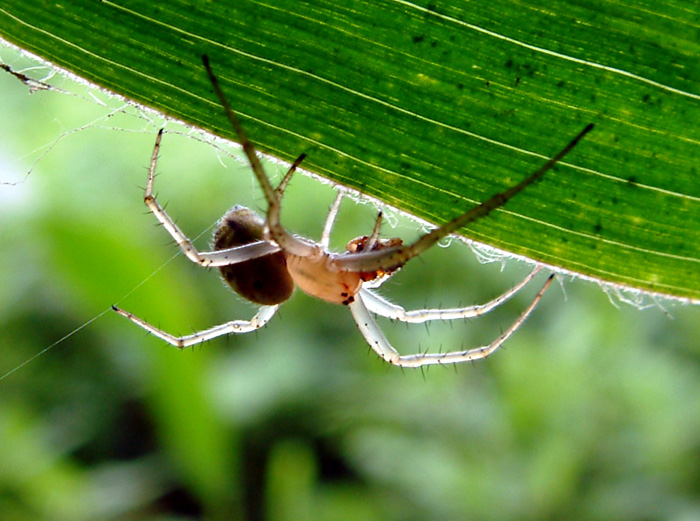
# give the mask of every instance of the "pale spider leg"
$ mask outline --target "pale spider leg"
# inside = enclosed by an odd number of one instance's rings
[[[323,253],[316,244],[302,240],[292,235],[285,230],[280,222],[281,205],[276,191],[272,186],[256,153],[255,147],[248,137],[223,92],[215,75],[212,70],[207,56],[203,55],[202,60],[212,85],[239,139],[240,143],[254,173],[263,190],[266,199],[268,203],[267,225],[271,238],[287,253],[303,257],[313,257]]]
[[[392,303],[376,293],[363,287],[361,291],[365,304],[369,311],[383,317],[408,323],[421,323],[434,320],[452,320],[478,317],[487,313],[510,299],[535,277],[542,267],[537,266],[524,280],[494,299],[484,304],[460,308],[440,309],[424,309],[407,311],[402,307]]]
[[[130,320],[145,330],[161,339],[178,348],[184,348],[210,340],[226,334],[235,334],[246,333],[257,330],[265,325],[275,314],[279,306],[264,306],[254,315],[250,321],[239,320],[230,322],[188,335],[178,337],[165,332],[130,313],[112,305],[113,310]]]
[[[553,273],[547,280],[545,284],[528,307],[508,329],[499,336],[495,341],[488,345],[464,351],[456,351],[444,353],[423,353],[402,356],[391,346],[365,305],[362,298],[362,293],[356,295],[355,301],[349,305],[354,318],[362,334],[370,346],[382,359],[397,366],[414,368],[429,365],[440,365],[461,363],[485,358],[491,354],[503,344],[512,334],[516,332],[530,315],[553,280]]]
[[[198,252],[199,256],[203,259],[202,265],[206,267],[214,267],[227,266],[243,262],[254,259],[280,251],[280,247],[277,244],[270,241],[256,241],[256,242],[221,250],[206,252]]]
[[[422,237],[412,244],[379,251],[353,254],[335,258],[334,263],[338,269],[357,272],[380,270],[391,270],[402,266],[409,260],[431,247],[444,237],[469,224],[481,218],[486,216],[494,210],[501,207],[517,194],[538,180],[577,145],[580,140],[593,128],[594,124],[590,124],[575,137],[567,146],[535,172],[521,182],[501,193],[497,194],[464,214],[437,228]]]
[[[329,209],[324,225],[320,240],[320,244],[323,249],[327,251],[330,246],[330,235],[338,213],[341,202],[343,198],[343,192],[338,191],[334,200]]]
[[[147,183],[144,195],[144,201],[147,206],[176,242],[180,249],[191,261],[206,267],[223,266],[239,263],[279,251],[279,246],[268,241],[261,241],[223,250],[210,252],[199,252],[192,243],[168,215],[158,202],[153,192],[155,172],[163,134],[162,128],[157,136],[150,164]]]

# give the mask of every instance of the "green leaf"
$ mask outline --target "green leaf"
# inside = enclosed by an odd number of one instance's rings
[[[289,161],[306,151],[305,168],[435,223],[443,223],[523,178],[553,155],[590,121],[597,129],[544,180],[517,197],[503,209],[462,231],[469,238],[567,270],[612,283],[696,301],[700,299],[700,186],[697,163],[700,149],[700,41],[698,5],[691,1],[628,4],[553,0],[534,4],[501,0],[455,1],[349,1],[203,2],[126,0],[43,2],[6,0],[0,8],[0,36],[92,82],[165,113],[228,138],[234,137],[201,66],[201,54],[208,54],[224,88],[259,150]]]

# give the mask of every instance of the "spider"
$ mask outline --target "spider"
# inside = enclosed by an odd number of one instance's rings
[[[560,152],[520,183],[494,196],[444,225],[434,229],[410,245],[397,238],[388,239],[378,238],[382,217],[380,211],[370,235],[358,237],[349,242],[344,253],[329,252],[329,237],[343,195],[340,191],[327,216],[320,243],[289,233],[280,223],[281,201],[288,182],[304,158],[304,153],[293,163],[278,186],[274,188],[265,172],[254,147],[229,104],[205,54],[203,62],[213,88],[238,137],[252,169],[263,190],[268,206],[266,220],[243,206],[234,206],[218,223],[214,234],[213,251],[200,252],[176,225],[153,195],[154,177],[163,131],[158,133],[151,159],[144,198],[145,204],[170,234],[188,259],[204,267],[219,267],[223,279],[242,297],[262,307],[249,321],[236,320],[188,335],[179,337],[166,333],[128,312],[113,306],[114,310],[147,331],[178,348],[184,348],[228,334],[249,332],[261,328],[273,317],[280,305],[292,295],[295,287],[316,298],[348,307],[362,335],[373,350],[385,361],[401,367],[419,367],[436,364],[452,364],[485,358],[503,344],[528,318],[553,280],[552,274],[527,308],[498,338],[488,345],[462,351],[402,355],[388,342],[371,313],[408,323],[419,323],[435,320],[451,320],[477,317],[499,306],[518,292],[537,274],[539,267],[514,287],[486,304],[454,309],[428,309],[409,311],[388,301],[373,291],[407,263],[456,230],[487,215],[539,179],[569,152],[594,127],[591,123]]]

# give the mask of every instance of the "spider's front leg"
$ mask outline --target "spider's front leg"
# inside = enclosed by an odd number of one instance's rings
[[[515,295],[535,277],[541,268],[538,266],[526,277],[522,281],[492,300],[484,304],[458,308],[440,309],[423,309],[406,311],[402,306],[394,304],[376,293],[363,287],[361,291],[365,304],[370,311],[383,317],[408,323],[422,323],[435,320],[452,320],[474,318],[483,315],[500,306]]]
[[[362,292],[356,295],[355,301],[348,306],[362,334],[372,349],[384,360],[394,365],[402,367],[420,367],[428,365],[443,365],[461,363],[486,358],[502,345],[507,339],[519,329],[533,311],[554,278],[552,274],[527,308],[506,331],[490,344],[465,351],[455,351],[444,353],[420,353],[412,355],[401,355],[388,341],[372,316],[364,301]]]
[[[411,244],[380,251],[373,251],[345,257],[336,262],[338,268],[350,271],[367,272],[380,269],[391,270],[402,267],[411,259],[419,255],[439,242],[443,238],[476,221],[485,217],[495,210],[502,207],[511,199],[528,187],[539,180],[576,146],[583,137],[594,128],[594,124],[589,124],[570,142],[557,154],[549,160],[540,168],[519,183],[495,195],[458,217],[426,234]]]
[[[253,259],[279,251],[280,247],[271,242],[262,240],[236,247],[209,252],[199,252],[194,246],[190,240],[179,228],[169,216],[158,202],[153,192],[155,172],[163,134],[163,128],[158,133],[152,154],[144,197],[144,201],[146,205],[175,241],[183,253],[193,262],[205,267],[225,266],[242,262]]]
[[[228,334],[239,334],[254,331],[264,326],[275,314],[279,306],[263,306],[251,320],[247,321],[238,320],[225,323],[206,330],[199,331],[189,335],[177,337],[161,330],[129,312],[112,305],[112,309],[121,315],[130,320],[143,329],[174,346],[180,348],[185,348],[194,345]]]
[[[299,157],[288,171],[278,189],[273,188],[260,160],[257,155],[255,147],[244,130],[236,114],[232,109],[211,67],[207,55],[203,55],[202,60],[212,85],[237,136],[253,172],[261,187],[268,204],[267,223],[270,238],[286,252],[301,257],[309,257],[317,254],[317,249],[315,244],[302,240],[286,231],[280,222],[281,206],[281,197],[285,187],[294,172],[305,156],[305,153]]]

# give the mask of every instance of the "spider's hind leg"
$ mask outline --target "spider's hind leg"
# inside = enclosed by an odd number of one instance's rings
[[[189,260],[204,267],[225,266],[246,261],[279,251],[279,246],[268,241],[258,241],[240,246],[217,251],[198,251],[192,242],[176,224],[157,200],[153,192],[155,174],[163,133],[163,128],[158,133],[154,147],[148,172],[147,184],[144,193],[144,202],[152,213],[175,241],[180,249]]]

